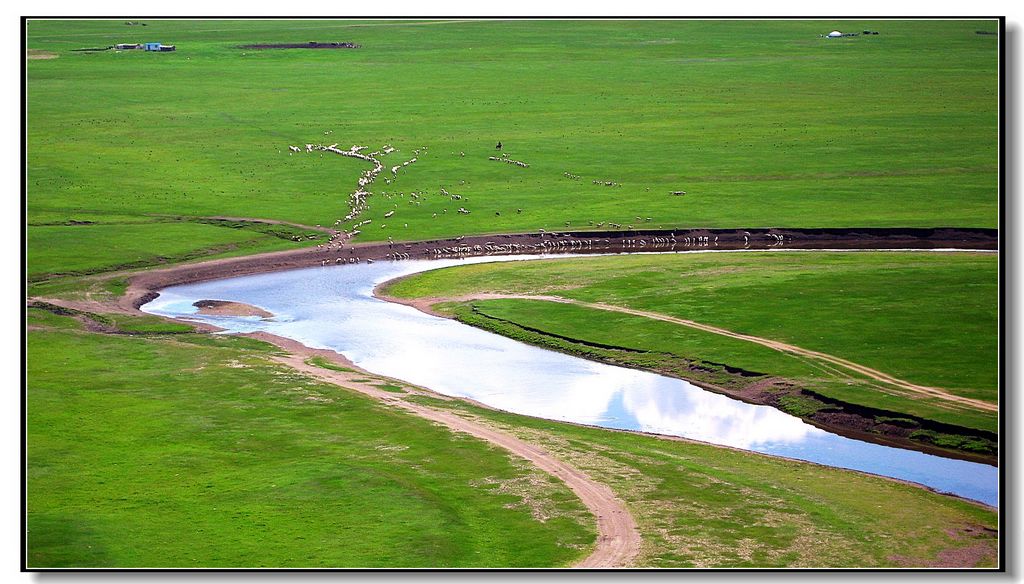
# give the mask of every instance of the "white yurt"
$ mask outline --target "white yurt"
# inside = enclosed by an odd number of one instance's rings
[[[828,39],[829,38],[833,38],[842,37],[842,33],[839,31],[835,30],[827,34]]]

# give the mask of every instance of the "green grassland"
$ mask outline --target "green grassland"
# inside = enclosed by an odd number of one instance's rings
[[[136,268],[197,258],[207,259],[262,251],[299,247],[293,240],[265,235],[250,229],[225,229],[205,224],[189,223],[156,223],[152,224],[102,224],[70,227],[60,226],[28,226],[29,279],[57,275],[76,275],[102,272],[126,268]]]
[[[996,22],[962,21],[823,22],[819,21],[531,21],[369,26],[340,21],[153,21],[145,28],[114,21],[38,21],[28,25],[28,48],[56,53],[58,58],[28,60],[28,220],[49,222],[114,217],[144,222],[130,237],[157,254],[167,225],[151,224],[154,214],[258,217],[328,225],[348,213],[347,198],[366,162],[321,153],[289,155],[287,145],[314,142],[397,147],[384,164],[398,164],[427,147],[391,186],[377,180],[361,239],[415,239],[467,233],[524,231],[611,222],[649,227],[996,226],[997,39],[974,31],[995,30]],[[30,243],[34,271],[58,269],[80,226],[61,226],[54,235]],[[136,260],[136,246],[117,246],[125,226],[91,234],[105,241],[92,264],[120,264]],[[363,46],[353,50],[247,50],[241,43],[352,41]],[[74,52],[70,49],[148,40],[177,44],[174,54],[133,51]],[[817,35],[833,28],[880,30],[880,35],[826,41]],[[186,238],[196,249],[235,242],[232,232],[208,232],[207,237]],[[488,160],[500,139],[510,157],[530,163],[527,169]],[[424,193],[418,205],[384,193]],[[442,186],[466,198],[454,202],[437,194]],[[593,180],[615,181],[621,187],[594,186]]]
[[[839,356],[913,382],[941,387],[959,395],[996,402],[998,374],[997,256],[990,254],[900,252],[754,252],[746,253],[621,256],[481,264],[430,271],[397,281],[383,291],[398,297],[454,296],[485,291],[522,294],[553,294],[582,301],[615,304],[692,320]],[[889,396],[857,386],[826,383],[830,376],[795,358],[752,343],[645,318],[546,302],[508,299],[472,302],[479,313],[576,339],[706,360],[753,371],[805,380],[822,393],[840,400],[995,431],[996,417],[992,414],[952,413],[924,400]]]
[[[28,451],[28,563],[29,567],[375,567],[557,566],[571,563],[587,552],[594,538],[593,520],[575,496],[561,483],[483,443],[388,408],[352,392],[305,378],[267,361],[268,346],[241,339],[194,336],[130,338],[81,333],[45,312],[33,310],[29,322],[50,330],[34,330],[29,338]]]
[[[940,497],[925,490],[863,474],[702,444],[591,428],[487,410],[464,402],[423,399],[436,407],[445,407],[496,423],[505,430],[538,443],[612,488],[630,507],[646,545],[637,565],[664,567],[850,567],[899,566],[901,557],[911,559],[906,565],[921,566],[945,549],[979,546],[992,554],[978,565],[994,565],[995,540],[992,531],[970,538],[956,534],[966,525],[996,528],[996,514],[959,499]]]
[[[410,240],[469,234],[598,227],[598,223],[661,227],[995,227],[997,223],[997,42],[995,21],[504,21],[434,24],[346,21],[147,21],[146,28],[115,21],[31,20],[26,48],[55,58],[27,60],[27,274],[29,294],[102,300],[124,293],[126,269],[314,245],[326,235],[300,226],[331,225],[349,212],[348,199],[367,163],[321,152],[289,154],[289,144],[394,145],[385,167],[418,157],[389,184],[378,178],[359,240]],[[74,317],[28,310],[28,566],[563,566],[578,560],[593,542],[592,520],[570,491],[494,448],[271,364],[267,345],[249,339],[197,334],[165,321],[117,316],[90,319],[131,335],[88,334]],[[658,311],[830,352],[905,378],[981,399],[996,399],[996,259],[992,256],[857,254],[655,256],[475,267],[425,274],[396,286],[392,293],[446,295],[477,289],[546,292]],[[932,560],[942,550],[974,543],[946,530],[996,523],[993,512],[890,481],[746,453],[508,416],[445,402],[540,441],[613,487],[631,506],[645,538],[643,566],[875,566]],[[619,315],[614,336],[586,309],[503,301],[476,303],[492,315],[625,345],[702,356],[814,380],[850,399],[892,408],[891,399],[856,387],[834,387],[793,360],[750,346]],[[239,44],[314,41],[357,42],[355,50],[249,50]],[[178,45],[174,53],[72,50],[148,40]],[[880,35],[834,40],[818,38],[833,28],[879,30]],[[499,139],[524,168],[489,160]],[[209,219],[222,216],[288,221],[301,227]],[[994,420],[962,418],[962,423],[988,429]],[[441,187],[464,198],[441,198]]]
[[[269,346],[246,338],[199,335],[114,337],[85,333],[63,317],[32,308],[30,341],[28,413],[28,543],[30,567],[429,566],[559,566],[585,555],[594,538],[592,519],[565,486],[492,448],[343,389],[317,382],[268,362]],[[891,480],[695,443],[575,426],[495,412],[448,400],[405,398],[479,418],[537,443],[611,487],[629,505],[646,544],[637,564],[651,567],[842,566],[924,565],[946,549],[982,546],[981,565],[993,565],[995,541],[991,533],[962,534],[966,527],[996,528],[995,512]]]

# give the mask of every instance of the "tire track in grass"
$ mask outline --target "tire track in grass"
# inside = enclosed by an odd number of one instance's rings
[[[602,303],[594,303],[574,301],[567,302],[601,310],[620,312],[637,316],[678,324],[692,328],[754,343],[782,352],[815,359],[839,366],[881,382],[921,395],[992,412],[998,411],[998,405],[981,400],[955,395],[941,388],[915,384],[866,366],[829,354],[803,348],[783,342],[735,332],[693,321],[664,315],[658,313],[633,309]]]
[[[893,387],[922,396],[941,400],[950,404],[991,412],[998,412],[998,404],[953,394],[944,389],[912,383],[872,368],[829,354],[800,347],[779,341],[732,331],[718,327],[658,313],[598,302],[588,302],[550,295],[532,295],[481,293],[451,297],[439,297],[408,299],[379,295],[381,299],[408,305],[437,316],[443,316],[431,310],[429,306],[441,302],[463,302],[477,300],[504,299],[538,300],[569,304],[600,310],[627,314],[671,323],[761,345],[777,351],[840,367]]]

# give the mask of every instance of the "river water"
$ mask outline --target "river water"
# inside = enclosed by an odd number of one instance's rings
[[[310,268],[171,287],[161,291],[159,297],[141,308],[148,313],[207,322],[233,332],[264,331],[296,340],[308,346],[335,350],[366,370],[419,385],[446,395],[470,398],[503,410],[543,418],[677,436],[907,480],[996,506],[998,502],[998,472],[995,467],[873,444],[832,434],[773,408],[748,404],[702,389],[682,380],[604,364],[530,346],[450,320],[431,316],[409,307],[372,298],[374,285],[404,275],[449,266],[490,261],[532,260],[535,255],[374,263]],[[235,301],[261,307],[276,315],[273,319],[197,315],[193,302],[204,299]]]

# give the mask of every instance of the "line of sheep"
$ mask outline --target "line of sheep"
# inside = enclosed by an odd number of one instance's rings
[[[368,147],[355,145],[347,150],[339,149],[337,143],[329,145],[307,143],[304,150],[309,153],[319,150],[366,161],[373,164],[373,168],[362,172],[357,181],[357,189],[349,196],[350,204],[350,212],[343,218],[335,221],[335,226],[354,220],[368,208],[368,199],[373,193],[367,189],[382,172],[385,168],[379,157],[396,152],[395,148],[390,145],[386,145],[379,150],[366,154],[360,153]],[[360,233],[359,228],[369,224],[369,219],[353,225],[350,232],[346,234],[342,232],[333,234],[329,240],[328,247],[340,249],[343,245],[343,240],[346,236],[350,238]],[[390,169],[393,175],[397,175],[398,170],[404,167],[416,162],[421,151],[426,151],[426,146],[414,151],[415,157],[399,165],[394,166]],[[302,152],[300,148],[296,146],[288,146],[291,153]],[[389,185],[391,179],[386,179]],[[386,215],[390,217],[393,213]],[[317,248],[322,249],[323,245]]]
[[[432,254],[435,258],[464,256],[471,254],[502,254],[522,252],[579,251],[580,252],[615,248],[611,239],[575,239],[566,237],[566,239],[553,239],[534,244],[509,243],[501,244],[489,241],[484,244],[447,246],[428,249],[424,253],[428,255]],[[654,237],[649,241],[645,239],[626,239],[619,243],[624,248],[674,248],[678,245],[675,237]],[[693,240],[686,245],[696,245],[697,238],[686,238],[687,241]]]
[[[577,238],[567,233],[545,233],[541,235],[549,238],[536,243],[498,243],[490,240],[482,244],[461,244],[465,236],[456,237],[454,245],[425,248],[421,251],[424,256],[437,258],[520,253],[576,252],[591,253],[614,249],[624,249],[675,250],[680,247],[702,247],[719,246],[719,237],[715,235],[682,235],[678,237],[673,233],[667,236],[655,235],[647,237],[633,237],[615,241],[607,238]],[[358,249],[349,248],[350,258],[321,259],[321,266],[344,264],[374,263],[373,259],[367,258],[363,260],[354,254]],[[412,251],[394,251],[386,254],[385,259],[399,261],[412,259]],[[786,236],[770,232],[765,236],[772,240],[772,246],[781,246],[785,242]],[[406,250],[414,250],[413,244],[398,244],[389,236],[387,240],[388,247],[393,249],[400,245]],[[750,232],[743,232],[745,246],[749,244]]]
[[[310,143],[304,145],[307,153],[320,150],[373,163],[373,168],[362,172],[357,182],[359,187],[350,195],[350,213],[335,222],[335,227],[355,219],[369,208],[368,200],[372,193],[368,189],[385,168],[379,157],[397,151],[390,145],[386,145],[379,150],[368,154],[361,153],[368,147],[354,145],[348,150],[339,149],[337,143],[326,146]],[[344,230],[331,236],[326,247],[341,249],[346,238],[351,238],[362,232],[358,229],[372,223],[369,219],[355,224],[347,234]],[[421,152],[426,152],[427,146],[414,150],[414,157],[399,165],[390,167],[392,175],[396,177],[400,169],[418,161]],[[510,158],[506,152],[499,157],[490,156],[488,160],[499,161],[529,169],[529,164]],[[454,201],[463,200],[463,195],[448,192],[444,187],[440,187],[440,194]],[[421,205],[426,199],[413,191],[408,200],[409,205]],[[622,184],[608,180],[593,180],[592,184],[621,188]],[[569,172],[563,172],[565,177],[579,181],[580,175]],[[589,226],[600,228],[604,226],[605,222],[588,221]],[[467,215],[471,213],[467,207],[458,207],[458,214]],[[621,229],[623,224],[607,222],[608,228]],[[292,153],[303,152],[298,146],[288,146]],[[686,191],[669,191],[674,196],[686,195]],[[396,210],[390,210],[384,215],[385,219],[394,216]],[[636,217],[637,221],[652,222],[652,217],[644,218]],[[382,192],[382,195],[391,200],[395,195]],[[391,179],[385,177],[387,184],[391,185]],[[380,224],[380,229],[385,229],[388,225]],[[436,218],[438,213],[434,212],[431,217]],[[449,209],[443,209],[442,213],[447,213]],[[517,209],[517,213],[522,213],[522,209]],[[633,225],[629,225],[627,229],[633,229]],[[572,224],[567,221],[566,228]],[[459,152],[460,156],[464,156],[464,152]],[[405,198],[405,192],[399,195]],[[494,214],[500,217],[500,211]]]
[[[354,256],[346,259],[341,257],[336,258],[334,265],[347,264],[355,264],[360,263],[360,257]],[[326,266],[331,264],[330,259],[321,260],[321,266]],[[374,260],[370,259],[366,259],[368,264],[372,264]]]
[[[495,156],[488,157],[488,160],[495,161],[499,161],[514,165],[525,168],[529,168],[529,164],[524,162],[511,159],[508,156],[508,154],[502,154],[502,157],[493,157]]]

